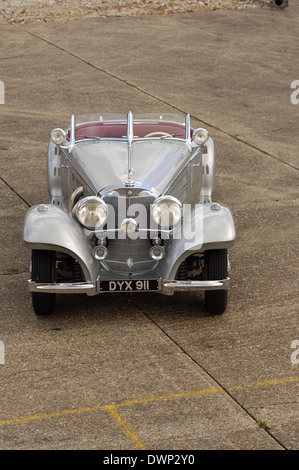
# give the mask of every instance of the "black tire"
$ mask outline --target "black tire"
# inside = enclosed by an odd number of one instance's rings
[[[55,260],[54,256],[54,252],[50,251],[42,250],[32,250],[32,280],[39,282],[54,282],[54,264]],[[56,298],[56,294],[46,293],[32,292],[32,303],[34,311],[36,315],[44,316],[49,315],[53,312],[55,306]]]
[[[204,276],[205,280],[217,280],[226,278],[228,274],[227,263],[227,249],[220,249],[218,250],[208,250],[205,252],[204,271]],[[205,292],[205,308],[208,313],[215,315],[220,315],[224,313],[226,309],[227,305],[227,290],[210,290]]]

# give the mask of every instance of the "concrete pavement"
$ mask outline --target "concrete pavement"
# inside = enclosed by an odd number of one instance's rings
[[[5,363],[0,365],[1,410],[0,415],[0,449],[298,449],[298,409],[299,353],[291,346],[298,338],[298,139],[299,105],[291,103],[292,83],[299,78],[298,30],[299,2],[295,0],[283,11],[273,11],[266,7],[247,11],[230,11],[134,18],[119,18],[25,25],[0,24],[0,79],[5,84],[5,104],[0,106],[1,131],[0,135],[1,253],[1,295],[0,340],[5,347]],[[172,298],[140,295],[107,298],[61,297],[53,317],[41,319],[34,316],[26,283],[29,274],[29,255],[22,243],[23,220],[28,206],[49,200],[46,184],[46,153],[50,129],[68,125],[71,115],[100,111],[125,113],[130,110],[134,113],[178,111],[191,113],[193,124],[203,124],[214,138],[217,158],[216,190],[213,198],[228,205],[234,214],[238,239],[230,254],[233,284],[229,296],[229,308],[222,317],[212,318],[204,313],[202,296],[179,294]],[[258,419],[268,424],[266,431],[257,424]]]

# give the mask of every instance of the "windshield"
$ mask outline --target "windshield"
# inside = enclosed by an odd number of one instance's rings
[[[113,113],[93,113],[91,114],[87,114],[76,116],[76,124],[80,124],[90,122],[115,121],[122,121],[127,122],[127,114]],[[185,125],[185,115],[166,113],[161,114],[157,113],[145,113],[143,114],[134,114],[134,121],[142,120],[151,121],[170,121],[179,123]]]
[[[81,115],[75,118],[75,141],[86,139],[116,139],[127,140],[129,136],[133,139],[154,138],[173,138],[186,139],[189,135],[189,130],[186,117],[181,115],[167,114],[162,115],[150,113],[151,114],[134,115],[134,117],[131,112],[127,115],[121,114],[105,114],[96,113],[87,115]]]

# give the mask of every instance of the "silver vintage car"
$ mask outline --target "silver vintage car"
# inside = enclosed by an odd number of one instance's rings
[[[36,205],[28,210],[24,223],[24,242],[31,251],[31,278],[29,282],[34,312],[38,315],[50,315],[55,306],[56,294],[81,293],[89,295],[146,292],[172,295],[177,291],[204,292],[206,311],[212,314],[221,314],[226,310],[229,284],[229,269],[228,249],[235,244],[235,227],[232,215],[228,207],[212,200],[215,170],[214,143],[204,128],[192,129],[189,115],[135,115],[130,112],[126,115],[96,114],[72,117],[69,130],[57,128],[52,131],[48,149],[48,187],[51,199],[49,203]]]

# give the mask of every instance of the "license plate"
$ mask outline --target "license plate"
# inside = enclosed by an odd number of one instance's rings
[[[158,280],[114,280],[112,281],[100,281],[100,291],[105,292],[126,292],[155,291],[159,290],[159,284]]]

